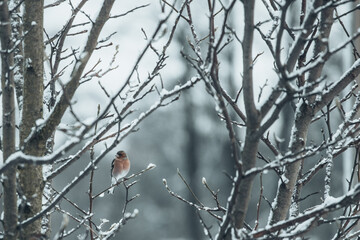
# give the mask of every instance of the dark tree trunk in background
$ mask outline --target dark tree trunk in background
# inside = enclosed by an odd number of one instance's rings
[[[7,53],[1,53],[1,60],[2,64],[1,69],[2,104],[3,111],[2,114],[3,117],[2,122],[3,124],[2,129],[3,133],[2,137],[3,141],[2,144],[3,158],[5,163],[7,159],[15,150],[15,108],[14,85],[14,75],[11,69],[14,64],[14,59],[13,52],[8,51]],[[13,166],[5,172],[3,180],[4,196],[3,200],[4,202],[4,220],[5,238],[6,240],[13,239],[17,239],[17,233],[16,229],[17,223],[17,207],[16,184],[16,166]],[[11,24],[0,24],[1,49],[5,51],[12,48],[11,33]],[[0,23],[10,23],[10,18],[8,8],[8,1],[4,0],[0,6]]]
[[[200,147],[200,140],[198,131],[195,125],[196,118],[195,113],[196,115],[195,109],[193,105],[191,93],[187,92],[184,95],[184,108],[185,130],[187,134],[187,139],[185,147],[184,157],[187,170],[188,180],[196,194],[199,178],[197,173],[198,171],[198,164],[200,159],[198,157],[198,150]],[[187,222],[190,235],[192,239],[200,239],[204,236],[200,230],[199,221],[196,211],[192,208],[187,208]],[[190,192],[189,193],[189,199],[194,200]]]
[[[196,110],[194,104],[194,97],[191,92],[187,91],[183,93],[184,106],[183,104],[184,112],[183,118],[184,120],[184,127],[186,138],[184,145],[184,163],[186,167],[187,179],[195,193],[199,192],[198,191],[198,165],[199,161],[200,137],[195,123],[196,119]],[[186,208],[186,223],[191,239],[201,239],[203,235],[200,229],[198,216],[196,212],[193,208]],[[185,62],[186,70],[181,78],[183,84],[191,78],[191,69],[189,65]],[[178,41],[185,47],[188,46],[186,38],[186,32],[182,31],[183,33],[179,35]],[[195,200],[190,192],[188,192],[188,199]]]

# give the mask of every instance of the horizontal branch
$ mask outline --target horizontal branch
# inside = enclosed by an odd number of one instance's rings
[[[217,220],[221,221],[222,219],[222,217],[215,214],[213,213],[216,212],[225,212],[225,210],[223,207],[219,207],[219,206],[211,208],[212,207],[207,207],[200,202],[200,205],[190,201],[177,194],[171,190],[167,183],[166,179],[163,179],[163,183],[166,189],[170,195],[189,205],[195,208],[200,211],[204,211],[208,212],[211,216],[215,217]]]
[[[138,176],[140,176],[144,173],[155,168],[157,166],[154,164],[149,164],[146,168],[142,170],[137,173],[131,174],[130,176],[122,178],[121,181],[116,182],[115,184],[111,184],[110,186],[98,193],[93,196],[92,195],[92,199],[99,197],[111,188],[117,186],[122,183],[127,181]]]
[[[343,137],[345,138],[334,140],[326,144],[323,143],[319,146],[315,146],[307,147],[300,151],[295,153],[289,153],[283,156],[279,156],[273,161],[263,166],[250,169],[243,174],[243,177],[246,178],[264,171],[281,167],[307,158],[321,153],[321,151],[326,149],[330,146],[338,144],[340,145],[334,147],[334,156],[341,153],[348,148],[353,145],[358,145],[360,142],[360,136],[356,136],[349,139],[348,136]]]
[[[311,210],[297,217],[289,219],[290,220],[280,222],[271,226],[267,226],[267,227],[251,233],[250,236],[253,238],[257,238],[262,237],[268,234],[270,234],[294,225],[305,221],[313,217],[317,217],[318,218],[325,214],[329,213],[358,202],[360,199],[360,184],[358,184],[345,195],[341,197],[335,198],[329,198],[328,202],[326,201],[322,204],[315,207]]]

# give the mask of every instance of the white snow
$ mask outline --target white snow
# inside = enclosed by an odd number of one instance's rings
[[[161,12],[159,15],[159,19],[160,21],[164,21],[166,18],[167,16],[168,15],[164,13],[166,12]]]
[[[205,185],[207,184],[207,182],[205,177],[202,177],[202,184]]]
[[[42,126],[40,125],[44,124],[45,120],[44,122],[44,119],[40,118],[39,120],[38,118],[35,122],[36,127],[37,126]]]
[[[331,196],[327,196],[325,199],[324,203],[326,207],[327,206],[338,202],[340,202],[338,201],[342,199],[340,198],[341,199],[337,198]]]
[[[156,167],[156,165],[152,163],[148,163],[150,164],[147,166],[147,169],[152,169]]]

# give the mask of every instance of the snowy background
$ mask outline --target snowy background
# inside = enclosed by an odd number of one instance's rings
[[[228,136],[224,123],[219,119],[212,97],[206,93],[204,84],[200,82],[194,88],[182,93],[179,100],[166,107],[159,110],[142,123],[137,131],[120,143],[116,150],[99,164],[94,177],[94,193],[99,192],[110,185],[110,164],[117,150],[125,150],[132,161],[130,173],[135,173],[147,167],[149,163],[154,163],[157,167],[141,176],[138,183],[131,189],[130,194],[140,194],[139,198],[130,203],[128,210],[138,209],[140,214],[134,219],[129,221],[114,239],[200,239],[205,238],[195,210],[169,195],[164,186],[162,179],[166,179],[172,190],[190,200],[194,200],[177,173],[178,169],[203,202],[209,205],[214,204],[209,193],[201,183],[203,176],[214,190],[219,189],[220,202],[225,206],[231,186],[231,182],[225,173],[233,175],[233,164],[230,160]],[[115,52],[119,52],[112,67],[119,66],[99,79],[95,78],[81,85],[73,100],[73,110],[82,121],[95,118],[98,104],[105,105],[109,99],[100,88],[98,80],[110,95],[115,94],[126,79],[133,67],[137,58],[147,43],[144,32],[150,37],[163,15],[158,1],[129,0],[116,2],[113,8],[112,15],[122,14],[135,7],[151,3],[148,7],[139,9],[123,17],[109,20],[102,32],[100,39],[111,35],[112,46],[102,48],[94,53],[88,65],[88,70],[100,59],[99,69],[107,69]],[[184,82],[196,75],[181,56],[180,51],[188,51],[187,38],[192,37],[186,24],[180,21],[179,27],[169,48],[166,65],[161,74],[165,88],[170,90],[176,85]],[[241,88],[242,57],[240,43],[234,40],[221,55],[220,73],[223,85],[232,96]],[[267,94],[278,78],[273,68],[273,61],[266,46],[259,36],[255,33],[254,54],[263,53],[254,65],[255,96],[259,95],[261,88],[265,84],[259,103],[266,98]],[[107,195],[94,201],[94,222],[100,225],[101,219],[109,219],[109,225],[119,219],[124,201],[124,188],[121,186],[115,189],[115,195]],[[63,27],[71,13],[69,6],[66,2],[57,7],[45,9],[44,26],[48,35],[53,36]],[[294,110],[288,105],[268,135],[272,138],[284,139],[280,146],[285,153]],[[201,38],[206,36],[208,28],[207,4],[205,0],[197,0],[192,2],[192,8],[196,31]],[[59,191],[89,163],[89,153],[80,159],[62,175],[54,179],[54,187]],[[351,64],[352,59],[350,50],[346,53],[341,53],[342,61],[337,61],[337,55],[326,67],[328,79],[332,81],[341,75],[345,67]],[[65,196],[85,210],[88,205],[88,192],[89,183],[87,178]],[[157,56],[150,50],[138,67],[139,79],[145,79],[154,66]],[[268,172],[264,177],[264,196],[272,202],[277,185],[277,179],[274,172]],[[247,222],[253,226],[256,218],[256,206],[260,189],[259,179],[255,181]],[[241,4],[237,4],[231,15],[232,24],[241,40],[243,25]],[[333,181],[333,189],[338,189],[334,196],[343,194],[343,162],[335,161],[334,176],[338,176],[339,181]],[[68,37],[66,44],[69,50],[84,47],[87,33]],[[91,0],[84,6],[83,11],[94,20],[103,1]],[[312,239],[327,239],[334,235],[331,225],[318,228],[313,234]],[[135,113],[125,121],[132,121],[156,101],[150,97],[138,104]],[[317,185],[316,179],[323,179],[320,173],[313,181],[310,187],[304,188],[304,195],[318,192],[322,185]],[[267,12],[258,0],[255,23],[267,19]],[[63,199],[59,204],[62,209],[66,209],[74,215],[80,217],[81,213]],[[54,234],[60,226],[62,214],[54,212],[52,220],[52,229]],[[55,149],[63,144],[68,137],[58,130],[55,137],[56,141]],[[295,14],[289,17],[289,23],[297,24],[298,18],[299,6],[295,3],[292,7]],[[207,224],[213,225],[212,229],[215,233],[218,227],[216,222],[206,214],[201,213]],[[71,126],[77,121],[68,113],[63,119],[62,124]],[[260,216],[263,227],[268,215],[268,206],[263,201],[264,206]],[[321,202],[320,196],[315,194],[307,199],[310,206]],[[163,30],[166,37],[173,25],[174,17],[171,17]],[[336,22],[332,31],[333,36],[343,36],[341,29]],[[79,14],[75,22],[80,23],[89,21],[85,14]],[[106,146],[104,142],[95,146],[95,155],[101,152]],[[65,84],[69,80],[70,70],[59,79]],[[154,47],[161,48],[167,37],[155,42]],[[322,136],[309,135],[309,141],[319,141]],[[80,228],[75,234],[84,234],[85,228]],[[76,226],[76,222],[70,220],[69,228]],[[318,159],[308,160],[311,167]],[[337,41],[335,37],[330,46],[336,46]],[[89,29],[89,25],[83,25],[79,29]],[[323,127],[324,122],[320,123],[313,128]],[[239,128],[238,133],[241,139],[243,130]],[[259,147],[264,156],[268,152]],[[222,24],[220,12],[218,25]],[[80,1],[73,0],[74,7]],[[50,69],[45,61],[46,71]],[[285,57],[288,49],[283,49]],[[342,54],[349,54],[348,59]],[[303,207],[308,207],[305,200]],[[167,13],[171,8],[165,7]],[[44,1],[48,4],[54,1]]]

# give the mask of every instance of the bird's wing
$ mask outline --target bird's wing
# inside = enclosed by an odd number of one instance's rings
[[[113,174],[112,174],[114,166],[115,158],[112,160],[111,167],[111,173],[110,174],[113,179]]]

